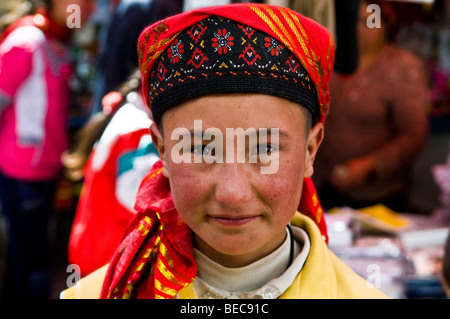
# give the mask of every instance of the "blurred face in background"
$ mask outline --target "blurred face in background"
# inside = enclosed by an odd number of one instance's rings
[[[80,21],[82,26],[97,9],[97,0],[52,0],[51,3],[51,7],[50,14],[55,20],[61,24],[66,24],[67,19],[75,12],[79,12],[80,16]],[[73,7],[68,7],[72,5],[76,5],[78,10],[79,6],[79,11],[75,11],[74,11]]]

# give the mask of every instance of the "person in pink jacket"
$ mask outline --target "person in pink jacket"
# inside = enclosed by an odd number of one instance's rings
[[[3,298],[49,298],[50,278],[50,263],[49,222],[52,215],[52,202],[57,178],[62,169],[61,156],[68,146],[68,132],[67,128],[69,101],[69,89],[68,82],[71,70],[67,52],[67,45],[71,35],[71,30],[68,21],[72,12],[79,12],[79,18],[82,23],[95,9],[96,0],[45,0],[34,15],[28,15],[16,21],[3,32],[0,38],[0,148],[2,152],[0,159],[0,194],[1,210],[6,220],[8,235],[8,250],[5,279],[3,290]],[[77,11],[68,10],[68,5],[76,5]]]

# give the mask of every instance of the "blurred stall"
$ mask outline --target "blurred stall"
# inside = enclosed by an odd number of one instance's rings
[[[447,298],[446,294],[442,284],[441,271],[444,258],[444,245],[449,233],[450,221],[414,214],[399,214],[382,205],[376,205],[367,208],[356,210],[349,207],[342,207],[334,209],[326,214],[330,240],[329,245],[331,250],[360,275],[367,280],[367,284],[375,286],[394,299],[415,298]]]

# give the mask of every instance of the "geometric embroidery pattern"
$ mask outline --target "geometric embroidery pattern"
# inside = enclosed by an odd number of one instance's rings
[[[230,23],[229,19],[216,16],[211,16],[197,23],[186,30],[181,32],[162,54],[157,65],[151,70],[149,82],[149,100],[150,104],[157,96],[176,83],[193,81],[200,78],[204,79],[213,75],[234,76],[259,76],[276,77],[292,83],[300,84],[315,95],[316,89],[303,66],[287,48],[277,40],[258,30],[238,23]]]

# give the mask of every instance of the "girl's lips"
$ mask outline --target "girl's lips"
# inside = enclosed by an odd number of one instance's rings
[[[225,216],[210,216],[211,219],[220,224],[224,226],[239,226],[244,225],[253,221],[259,217],[257,216],[244,216],[240,217],[236,216],[231,217]]]

